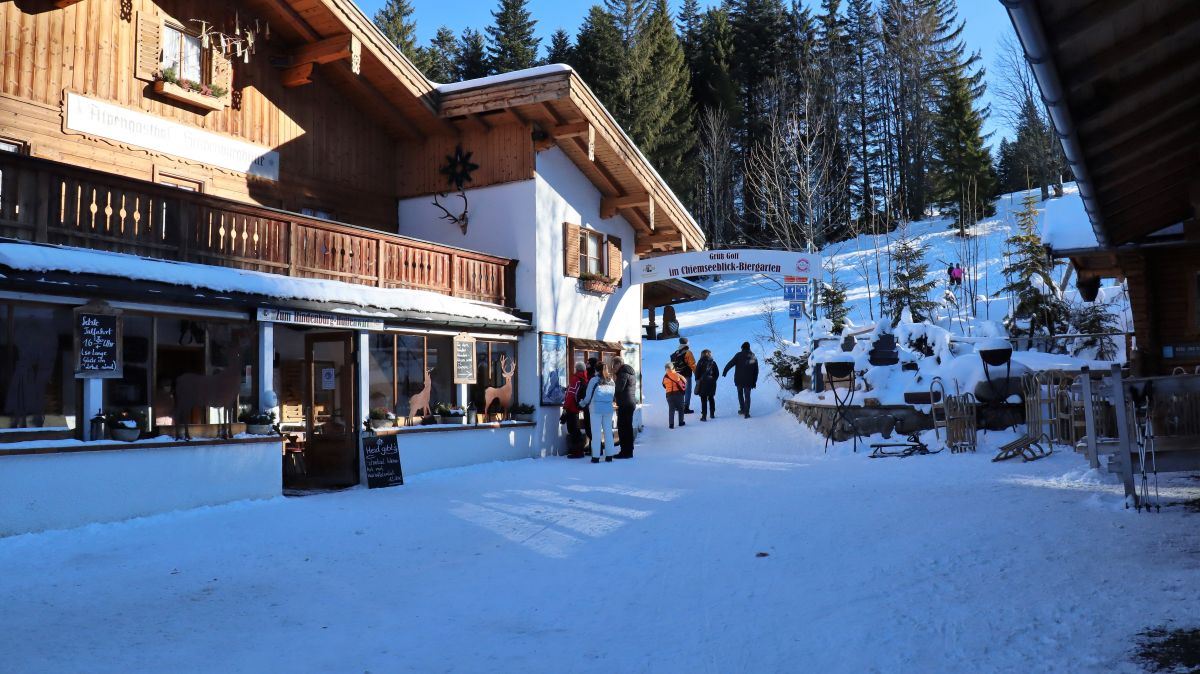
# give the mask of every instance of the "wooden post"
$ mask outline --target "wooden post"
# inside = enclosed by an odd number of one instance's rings
[[[647,338],[651,340],[657,340],[656,310],[656,306],[652,305],[648,307],[649,317],[647,334]]]
[[[297,227],[294,221],[290,221],[284,222],[287,239],[287,252],[288,276],[296,277],[298,265],[297,261],[298,257],[297,242]]]
[[[1081,384],[1084,409],[1087,457],[1091,468],[1098,469],[1099,465],[1094,408],[1090,372],[1090,368],[1086,365],[1081,368],[1082,379]]]
[[[792,342],[795,343],[797,339],[798,319],[793,319],[793,337]]]
[[[459,259],[457,253],[451,251],[450,255],[449,294],[452,296],[457,296],[458,291]]]
[[[1118,448],[1122,480],[1124,484],[1126,498],[1133,497],[1133,504],[1137,506],[1137,499],[1133,472],[1132,457],[1131,432],[1127,415],[1126,403],[1121,376],[1120,366],[1114,363],[1111,367],[1111,383],[1117,423],[1119,442]]]

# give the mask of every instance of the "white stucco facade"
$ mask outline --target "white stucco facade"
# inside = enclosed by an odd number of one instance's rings
[[[538,332],[556,332],[576,338],[616,342],[641,342],[641,288],[630,286],[630,270],[634,261],[635,229],[620,215],[606,219],[600,217],[601,193],[561,150],[555,147],[538,153],[534,179],[469,190],[469,226],[465,236],[458,227],[438,217],[443,214],[428,196],[402,200],[399,205],[399,234],[516,259],[516,309],[532,313],[533,330],[520,338],[518,349],[518,402],[539,405]],[[564,274],[564,222],[621,239],[623,260],[622,283],[611,296],[582,292],[579,281]],[[537,426],[531,454],[545,456],[562,450],[559,407],[538,407]],[[453,195],[447,199],[451,208],[460,203]]]

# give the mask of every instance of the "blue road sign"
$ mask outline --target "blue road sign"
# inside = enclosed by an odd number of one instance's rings
[[[798,302],[807,302],[809,295],[809,284],[784,284],[784,299],[789,301]]]
[[[789,318],[794,319],[801,319],[805,318],[804,310],[805,306],[804,302],[794,301],[789,302]]]

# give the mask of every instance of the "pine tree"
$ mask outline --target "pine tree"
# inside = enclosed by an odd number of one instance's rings
[[[415,22],[409,19],[414,11],[409,0],[388,0],[374,15],[373,22],[394,45],[407,57],[415,62],[418,56],[418,48],[416,42],[416,29]]]
[[[844,114],[850,173],[848,183],[856,218],[866,220],[876,212],[875,190],[883,185],[878,180],[878,165],[881,117],[879,98],[876,84],[879,65],[879,42],[881,38],[871,0],[850,0],[847,9],[846,32],[846,60],[847,64],[846,103]]]
[[[984,143],[983,129],[984,115],[974,107],[969,81],[955,73],[948,73],[946,88],[935,124],[933,167],[934,201],[947,212],[955,216],[960,235],[965,235],[966,228],[981,218],[994,212],[992,198],[996,186],[990,151]]]
[[[574,48],[571,42],[570,35],[564,30],[560,28],[555,31],[551,36],[550,43],[544,64],[567,64],[571,63],[574,57]]]
[[[627,130],[635,142],[668,183],[680,194],[691,185],[683,158],[692,150],[695,142],[691,103],[690,78],[683,51],[675,32],[666,0],[656,0],[636,40],[635,49],[646,64],[654,64],[633,80],[633,89],[627,93],[631,112]]]
[[[710,8],[702,17],[699,31],[699,44],[692,77],[693,97],[697,110],[705,108],[722,108],[731,119],[738,116],[738,90],[731,71],[733,55],[733,34],[728,12],[722,8]]]
[[[457,79],[461,81],[480,78],[491,74],[484,38],[478,31],[469,28],[464,30],[459,39],[455,67]]]
[[[824,317],[832,321],[832,328],[834,333],[840,333],[845,325],[845,320],[849,312],[847,304],[847,297],[848,285],[836,276],[831,270],[827,270],[829,281],[823,283],[822,290],[817,305],[824,312]]]
[[[502,73],[529,68],[536,65],[540,39],[535,36],[534,29],[537,22],[533,19],[527,7],[528,0],[499,0],[499,8],[492,12],[494,23],[486,28],[488,57],[492,73]]]
[[[1108,361],[1116,360],[1117,346],[1112,337],[1102,335],[1120,332],[1121,328],[1119,318],[1111,312],[1109,306],[1099,300],[1092,302],[1084,302],[1070,309],[1070,327],[1075,333],[1090,336],[1072,339],[1071,352],[1073,356]]]
[[[423,49],[424,73],[428,78],[436,82],[446,83],[455,81],[457,77],[456,63],[458,58],[458,42],[453,32],[447,26],[442,26],[437,31],[429,46]]]
[[[608,109],[613,112],[617,95],[620,62],[625,51],[614,18],[600,6],[594,5],[590,9],[577,35],[575,48],[570,63]]]
[[[898,321],[905,308],[909,309],[914,320],[918,322],[928,319],[938,303],[929,298],[930,293],[936,286],[936,281],[929,278],[929,265],[924,259],[930,247],[921,244],[902,231],[900,236],[889,251],[890,265],[892,269],[891,286],[882,292],[894,322]]]
[[[1014,298],[1014,308],[1005,323],[1011,336],[1056,335],[1067,329],[1069,308],[1061,298],[1052,275],[1058,263],[1050,258],[1042,244],[1037,222],[1037,197],[1029,192],[1023,199],[1024,208],[1017,213],[1016,232],[1006,240],[1008,265],[1002,270],[1008,283],[995,294],[1008,293]]]

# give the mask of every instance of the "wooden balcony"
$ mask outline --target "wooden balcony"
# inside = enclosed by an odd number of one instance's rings
[[[55,244],[309,278],[330,279],[378,287],[419,289],[512,307],[515,261],[508,259],[224,199],[35,158],[0,152],[0,237]]]

